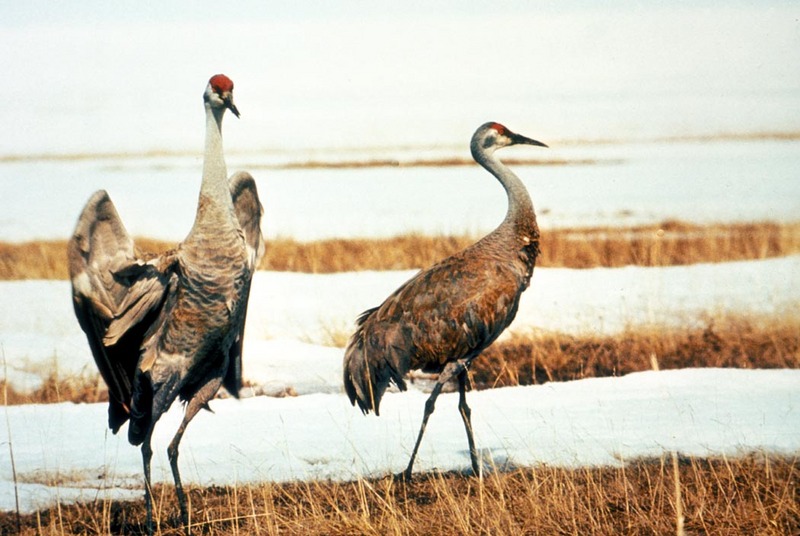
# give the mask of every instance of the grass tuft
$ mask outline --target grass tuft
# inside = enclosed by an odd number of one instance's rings
[[[6,391],[5,401],[7,405],[16,405],[38,403],[58,403],[62,402],[89,403],[104,402],[108,401],[108,391],[99,374],[93,373],[86,373],[78,375],[61,375],[51,372],[44,380],[39,387],[29,392],[18,391],[4,379],[0,379],[0,388]]]

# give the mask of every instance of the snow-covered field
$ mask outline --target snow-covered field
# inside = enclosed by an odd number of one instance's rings
[[[690,455],[734,455],[760,450],[776,453],[796,453],[800,445],[800,371],[695,369],[676,371],[639,373],[620,378],[595,379],[470,393],[475,437],[484,462],[502,467],[545,464],[569,466],[622,463],[626,460],[676,451]],[[182,443],[180,460],[184,482],[228,484],[299,479],[351,479],[402,471],[408,461],[427,395],[413,389],[403,394],[388,393],[382,403],[380,417],[363,417],[340,393],[320,393],[290,398],[217,399],[210,404],[215,413],[201,412],[188,428]],[[141,496],[141,455],[123,436],[112,436],[105,428],[106,413],[104,404],[9,407],[5,417],[11,430],[22,511],[28,511],[60,501],[108,497],[129,498]],[[463,426],[457,412],[457,394],[443,394],[429,423],[415,469],[466,469],[470,463]],[[153,479],[172,482],[165,449],[180,421],[180,407],[176,407],[161,419],[154,436]],[[6,426],[1,427],[0,509],[14,509],[14,488],[8,459]]]
[[[508,332],[524,333],[535,329],[566,333],[615,333],[640,326],[695,327],[718,315],[749,313],[765,317],[795,312],[800,299],[800,256],[771,260],[658,268],[536,269],[530,289],[523,294],[518,314]],[[290,387],[301,393],[341,391],[341,349],[330,347],[330,333],[350,333],[357,314],[378,303],[415,272],[364,272],[321,275],[275,272],[258,272],[253,281],[246,333],[245,377],[275,393]],[[14,312],[0,316],[0,338],[7,361],[7,376],[14,388],[34,389],[48,373],[56,369],[62,376],[96,371],[86,341],[74,317],[68,281],[0,282],[0,310]]]
[[[180,0],[148,10],[122,12],[98,0],[75,3],[6,2],[0,9],[0,47],[0,67],[9,82],[0,110],[6,126],[0,147],[0,242],[67,238],[88,195],[106,187],[132,234],[178,241],[193,221],[201,165],[203,85],[211,74],[222,71],[234,78],[241,120],[226,119],[224,130],[229,169],[248,169],[255,175],[266,209],[264,232],[270,238],[386,237],[408,232],[480,234],[494,227],[505,211],[505,195],[480,167],[275,169],[280,163],[468,158],[468,138],[479,124],[491,119],[551,145],[551,149],[515,148],[503,156],[561,161],[572,165],[514,166],[531,192],[543,228],[596,225],[620,226],[677,219],[693,222],[796,221],[800,212],[800,72],[794,64],[798,42],[796,8],[788,2],[662,2],[645,10],[625,2],[594,7],[584,2],[471,4],[468,13],[461,2],[413,3],[267,3],[248,0],[221,14],[216,2]],[[300,397],[218,399],[191,424],[182,443],[181,466],[186,482],[207,484],[319,478],[346,479],[399,471],[408,459],[426,395],[413,385],[408,393],[387,393],[380,418],[361,416],[341,392],[341,348],[329,347],[330,333],[348,333],[357,314],[380,301],[414,272],[327,274],[258,273],[254,282],[245,343],[245,377],[272,393],[292,388]],[[475,436],[486,464],[610,465],[670,451],[699,455],[800,451],[800,372],[704,369],[661,372],[471,393]],[[800,297],[800,257],[668,268],[537,269],[511,331],[546,330],[568,333],[616,333],[630,326],[689,327],[727,313],[771,317],[796,313]],[[80,498],[141,496],[140,452],[107,431],[104,404],[2,407],[6,426],[0,425],[0,509],[13,509],[12,447],[22,511]],[[63,281],[0,282],[0,344],[6,381],[19,390],[33,389],[53,370],[62,375],[96,372],[72,311],[69,284]],[[443,393],[421,447],[417,470],[466,468],[470,463],[454,396]],[[177,405],[159,422],[154,438],[154,479],[171,482],[165,449],[181,417]]]
[[[245,378],[273,393],[292,388],[301,396],[284,398],[217,399],[210,404],[215,414],[203,413],[191,424],[182,445],[181,461],[186,481],[206,484],[313,478],[343,479],[400,471],[410,451],[426,395],[413,385],[408,393],[387,393],[379,418],[362,416],[347,400],[341,389],[341,348],[326,346],[327,333],[350,330],[356,314],[381,300],[413,271],[313,275],[259,272],[254,281],[245,342]],[[749,371],[696,369],[488,391],[470,394],[477,440],[488,463],[519,465],[542,463],[571,465],[615,463],[674,450],[695,455],[734,454],[755,449],[784,453],[800,451],[800,371]],[[795,312],[800,296],[800,256],[781,259],[684,267],[575,270],[538,268],[511,331],[542,329],[573,333],[612,332],[643,325],[672,327],[700,325],[709,317],[745,311],[767,316]],[[139,451],[126,443],[125,430],[117,437],[107,432],[105,404],[12,406],[5,409],[8,428],[0,426],[0,445],[12,445],[23,509],[30,510],[54,500],[90,499],[99,496],[130,497],[140,494]],[[72,314],[67,281],[0,282],[0,310],[14,312],[0,317],[0,333],[10,384],[22,389],[34,387],[55,366],[61,375],[95,370],[85,340]],[[465,468],[469,461],[454,395],[444,394],[428,430],[417,465],[419,470]],[[171,481],[165,449],[180,420],[180,406],[175,406],[156,428],[154,479]],[[0,447],[0,508],[14,508],[14,493],[9,450]]]

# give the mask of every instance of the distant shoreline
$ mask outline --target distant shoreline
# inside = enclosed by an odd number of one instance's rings
[[[271,160],[283,155],[282,161],[266,163],[249,163],[248,167],[256,169],[349,169],[383,167],[451,167],[475,165],[470,158],[455,155],[462,150],[456,147],[437,147],[384,146],[380,147],[345,147],[301,148],[282,151],[276,149],[228,150],[229,155],[237,157],[253,157],[268,154]],[[549,143],[553,146],[567,147],[624,145],[635,144],[744,142],[779,141],[800,141],[800,131],[767,131],[759,132],[727,133],[649,137],[644,138],[572,139],[556,140]],[[0,154],[0,164],[26,162],[54,162],[172,158],[188,158],[201,156],[199,152],[183,150],[146,150],[138,151],[80,152],[52,152]],[[614,159],[547,159],[509,159],[503,160],[510,165],[526,165],[531,166],[616,164],[621,161]],[[427,158],[360,157],[344,159],[332,158],[309,158],[304,155],[321,153],[331,155],[339,153],[350,154],[407,154],[432,150],[436,149],[446,155],[453,155]],[[300,158],[289,159],[292,154]]]

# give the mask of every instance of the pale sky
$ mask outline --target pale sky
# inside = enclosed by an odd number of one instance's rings
[[[0,47],[9,52],[0,56],[0,67],[13,82],[11,97],[0,101],[0,111],[16,133],[2,142],[1,153],[196,147],[199,98],[208,77],[222,71],[234,79],[236,98],[244,118],[225,135],[250,148],[459,143],[480,123],[495,119],[551,139],[640,137],[799,130],[800,104],[800,8],[789,2],[618,2],[598,8],[591,2],[467,2],[340,2],[286,3],[252,1],[226,4],[186,1],[125,10],[106,2],[7,2],[0,9]]]

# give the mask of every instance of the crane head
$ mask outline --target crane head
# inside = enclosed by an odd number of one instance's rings
[[[524,144],[545,147],[549,147],[541,142],[534,140],[513,132],[506,127],[499,123],[493,122],[488,122],[478,128],[473,137],[473,145],[477,145],[481,150],[490,153],[497,149],[513,145]]]
[[[232,94],[234,85],[231,79],[223,74],[218,74],[211,77],[208,83],[204,96],[204,100],[214,109],[228,109],[237,117],[241,116],[233,101],[233,96]]]

